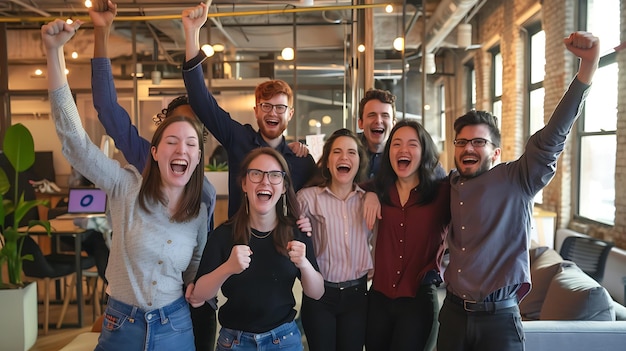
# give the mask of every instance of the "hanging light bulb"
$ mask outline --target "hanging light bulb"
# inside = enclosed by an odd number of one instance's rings
[[[72,59],[77,59],[78,57],[78,53],[75,51],[74,50],[71,54]]]
[[[215,50],[214,49],[211,45],[205,44],[201,46],[201,50],[204,52],[207,57],[211,57],[215,54]]]
[[[363,44],[359,44],[357,48],[358,52],[362,52],[361,53],[365,51],[365,46]]]
[[[393,48],[398,51],[403,51],[404,49],[404,38],[402,37],[398,37],[394,39],[393,44]]]
[[[294,59],[295,56],[294,49],[290,47],[285,47],[281,52],[282,59],[286,61],[290,61]]]

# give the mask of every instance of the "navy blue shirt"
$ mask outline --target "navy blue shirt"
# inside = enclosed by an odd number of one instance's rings
[[[183,65],[183,76],[190,104],[195,113],[213,135],[224,147],[227,151],[229,168],[229,197],[228,214],[229,218],[235,213],[241,204],[242,196],[241,188],[237,181],[238,174],[243,160],[250,151],[259,147],[270,147],[261,135],[249,124],[244,125],[231,118],[230,114],[222,109],[207,88],[205,82],[201,63],[207,58],[201,49],[198,55]],[[304,157],[297,157],[289,148],[283,136],[283,138],[279,146],[275,148],[285,158],[290,171],[294,189],[297,193],[315,172],[316,167],[315,162],[311,155]]]

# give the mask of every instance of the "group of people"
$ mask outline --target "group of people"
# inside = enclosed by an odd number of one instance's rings
[[[515,161],[500,164],[501,138],[494,115],[474,110],[455,120],[455,168],[447,176],[440,165],[436,145],[421,124],[408,120],[395,121],[395,97],[387,91],[370,89],[360,103],[358,122],[362,135],[341,128],[327,138],[318,164],[299,144],[287,144],[283,134],[293,114],[293,92],[287,83],[274,79],[256,87],[254,111],[259,130],[236,121],[219,106],[205,85],[202,63],[206,58],[199,45],[199,31],[206,21],[210,1],[182,11],[182,20],[187,42],[183,76],[188,95],[174,99],[160,115],[152,141],[141,138],[127,113],[118,103],[106,47],[117,6],[110,1],[96,1],[89,13],[94,26],[94,57],[92,61],[92,89],[98,118],[130,164],[123,166],[107,157],[90,140],[83,127],[66,78],[63,48],[83,23],[58,20],[43,25],[41,33],[47,56],[52,113],[64,155],[72,166],[109,195],[113,235],[107,273],[109,300],[96,350],[126,349],[131,350],[303,350],[292,288],[297,277],[303,289],[301,317],[309,350],[422,350],[437,345],[437,350],[523,350],[524,336],[517,304],[530,290],[528,251],[533,196],[550,181],[566,138],[579,113],[598,63],[598,38],[580,31],[564,39],[566,48],[581,59],[578,73],[545,127],[530,138],[523,155]],[[227,151],[229,170],[229,220],[213,230],[215,190],[203,175],[204,139],[208,130]],[[451,261],[445,273],[447,295],[440,309],[436,291],[441,281],[441,257],[448,247]],[[216,296],[220,288],[226,300],[219,308],[220,331],[216,340]]]

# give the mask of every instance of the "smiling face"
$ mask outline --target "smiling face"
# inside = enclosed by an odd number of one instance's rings
[[[267,100],[262,99],[257,101],[257,105],[254,107],[255,115],[260,132],[266,140],[272,140],[281,137],[294,113],[293,109],[289,104],[289,100],[286,94],[276,94],[271,99]],[[273,105],[282,105],[289,106],[284,113],[277,113],[275,108],[268,112],[264,112],[259,104],[263,103],[269,103]]]
[[[353,138],[347,136],[337,137],[333,143],[329,154],[327,167],[331,176],[331,182],[334,184],[352,184],[356,176],[359,169],[360,160],[357,143]]]
[[[269,180],[268,174],[263,174],[262,180],[258,183],[252,182],[249,175],[247,174],[242,180],[242,190],[247,196],[247,200],[249,204],[250,213],[265,214],[276,211],[275,207],[281,196],[286,191],[284,178],[279,184],[271,184]],[[265,154],[261,154],[250,162],[247,169],[255,169],[263,172],[276,171],[284,171],[281,167],[279,162],[272,156]]]
[[[389,161],[390,159],[391,166],[399,179],[408,179],[412,177],[418,177],[417,171],[421,163],[422,147],[417,132],[414,128],[405,125],[404,127],[398,128],[394,134],[390,136]]]
[[[484,173],[493,167],[500,155],[501,149],[488,142],[484,147],[473,147],[471,142],[462,147],[455,147],[455,165],[460,175],[467,178],[472,178]],[[467,125],[460,130],[455,139],[464,139],[471,140],[477,138],[482,138],[491,141],[492,139],[488,126],[484,124],[477,124],[473,125]]]
[[[362,130],[368,145],[364,145],[372,152],[382,152],[385,144],[393,126],[394,119],[393,114],[393,108],[391,104],[382,102],[377,99],[373,99],[364,104],[362,118],[358,120],[358,126]]]
[[[163,185],[168,187],[181,188],[187,184],[196,167],[199,163],[201,154],[200,143],[197,132],[191,124],[183,121],[173,123],[164,129],[158,145],[151,148],[151,152],[153,159],[157,162]]]

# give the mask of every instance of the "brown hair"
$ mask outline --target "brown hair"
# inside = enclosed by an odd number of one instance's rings
[[[151,141],[151,147],[157,148],[163,136],[164,130],[169,126],[177,122],[186,122],[190,124],[196,132],[198,140],[198,145],[200,152],[199,161],[189,181],[185,186],[183,197],[180,202],[176,211],[172,216],[171,220],[175,222],[184,222],[190,220],[198,215],[200,210],[202,188],[204,179],[203,163],[204,157],[203,130],[203,126],[195,117],[178,115],[166,117],[158,126]],[[147,212],[152,212],[147,205],[149,201],[157,201],[166,206],[167,201],[161,187],[162,181],[157,161],[151,155],[147,161],[142,175],[143,179],[138,198],[139,206]]]
[[[268,155],[274,158],[278,162],[285,173],[284,184],[286,191],[283,195],[287,205],[287,214],[283,214],[283,200],[279,200],[275,207],[278,220],[278,224],[273,233],[273,240],[276,250],[282,254],[287,255],[287,243],[293,239],[293,229],[296,225],[296,221],[300,215],[300,208],[293,187],[290,172],[287,163],[281,154],[271,147],[263,147],[251,150],[241,164],[238,180],[240,185],[246,175],[250,163],[260,155]],[[241,205],[234,215],[227,221],[233,225],[233,240],[236,245],[248,245],[251,235],[250,218],[247,210],[248,202],[245,196],[245,192],[242,192]]]
[[[279,94],[283,94],[287,96],[288,100],[289,107],[293,107],[293,92],[289,85],[285,81],[281,80],[272,80],[261,83],[257,86],[255,90],[255,97],[257,105],[261,100],[270,100],[275,96]]]
[[[375,99],[380,101],[391,105],[393,113],[391,117],[395,120],[396,116],[396,106],[395,104],[396,96],[390,92],[386,90],[376,89],[371,89],[366,92],[364,97],[359,101],[358,119],[361,120],[363,119],[363,114],[364,106],[370,101]]]
[[[366,180],[366,174],[365,174],[369,160],[366,151],[358,137],[351,131],[345,128],[343,128],[334,132],[325,142],[323,148],[323,153],[318,162],[318,167],[324,180],[319,186],[323,187],[325,186],[329,186],[331,181],[331,177],[328,170],[328,162],[332,149],[333,143],[340,137],[348,137],[352,139],[356,142],[358,152],[360,160],[357,173],[353,182],[356,183]]]

